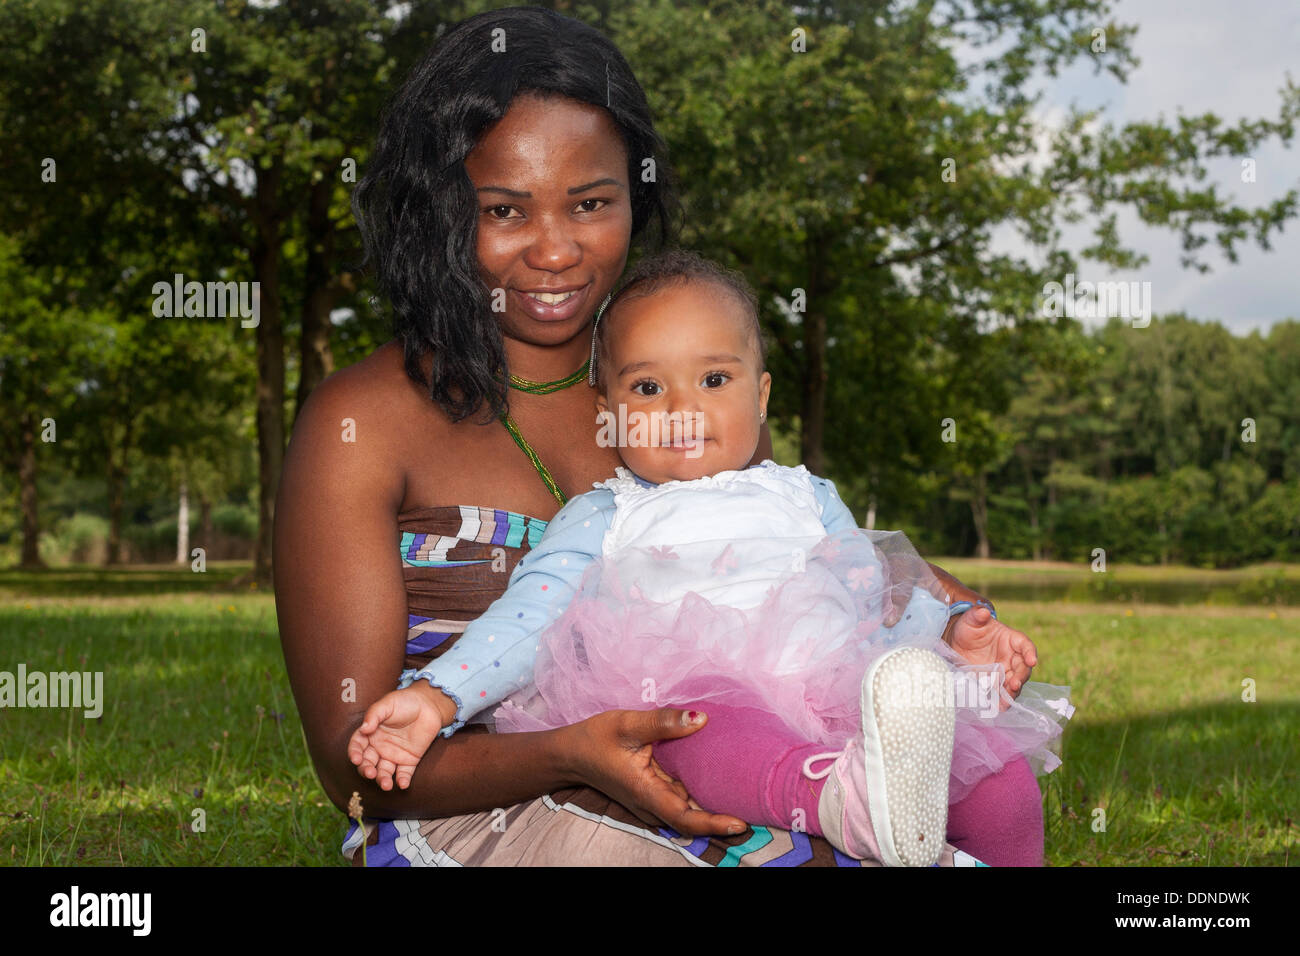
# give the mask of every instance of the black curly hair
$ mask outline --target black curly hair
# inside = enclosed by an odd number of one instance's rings
[[[622,138],[628,155],[633,248],[654,250],[674,240],[680,229],[681,210],[665,144],[655,130],[645,94],[616,45],[595,28],[547,9],[517,6],[478,14],[450,28],[415,66],[383,112],[374,152],[352,198],[368,267],[373,269],[380,293],[391,303],[393,332],[403,345],[406,372],[457,422],[488,406],[489,420],[507,409],[503,336],[476,258],[478,199],[463,162],[484,132],[504,117],[516,95],[560,96],[608,110]],[[499,27],[508,38],[507,52],[485,55]],[[655,181],[643,182],[642,161],[654,157]],[[431,375],[426,379],[421,366],[426,353],[432,356]]]

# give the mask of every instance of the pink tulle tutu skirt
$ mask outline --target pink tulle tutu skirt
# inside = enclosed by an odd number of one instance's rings
[[[497,732],[542,730],[572,724],[607,710],[722,704],[760,708],[779,717],[800,738],[836,751],[860,730],[860,685],[868,666],[880,655],[903,645],[930,648],[951,664],[949,683],[915,689],[918,694],[945,695],[953,701],[957,719],[949,800],[959,801],[978,780],[1021,756],[1040,774],[1060,764],[1055,747],[1069,713],[1068,688],[1028,682],[1014,701],[1001,686],[1001,667],[969,665],[942,641],[948,609],[936,578],[902,533],[856,529],[818,538],[706,541],[677,547],[625,548],[594,563],[585,573],[579,592],[540,639],[534,686],[506,701],[494,714]]]

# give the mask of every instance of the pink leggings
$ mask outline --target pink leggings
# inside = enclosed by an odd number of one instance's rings
[[[796,821],[810,834],[822,835],[817,815],[818,798],[826,779],[811,781],[803,773],[803,761],[828,749],[799,739],[776,717],[761,710],[710,703],[687,706],[708,714],[708,725],[690,736],[656,744],[653,753],[664,770],[684,783],[694,800],[710,811],[731,813],[751,823],[791,829]],[[1044,838],[1041,795],[1034,775],[1023,758],[1015,758],[999,772],[981,780],[964,799],[949,806],[947,838],[953,845],[992,866],[1043,866]]]

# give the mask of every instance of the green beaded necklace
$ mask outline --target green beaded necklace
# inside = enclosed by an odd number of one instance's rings
[[[576,383],[588,374],[590,359],[583,366],[568,376],[551,382],[533,382],[512,374],[509,377],[509,386],[518,390],[533,394],[549,394],[567,388]]]
[[[513,419],[506,411],[501,414],[501,420],[514,441],[530,460],[550,492],[563,507],[568,500],[537,454],[521,433]],[[590,359],[584,365],[573,373],[563,378],[548,382],[533,382],[512,374],[507,381],[510,387],[530,394],[541,395],[549,394],[570,387],[587,377],[590,365]]]

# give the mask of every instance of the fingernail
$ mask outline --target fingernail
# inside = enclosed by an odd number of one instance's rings
[[[744,831],[745,827],[741,825],[734,824],[727,827],[727,832],[733,834],[737,834]]]
[[[689,725],[699,724],[703,718],[703,713],[692,710],[687,712],[684,716],[684,722]]]

